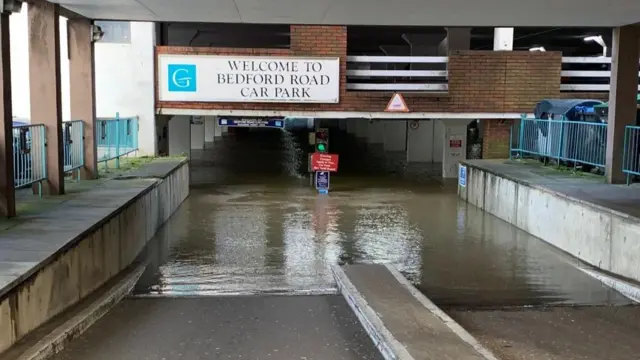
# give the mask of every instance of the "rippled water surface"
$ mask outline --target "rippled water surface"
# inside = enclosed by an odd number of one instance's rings
[[[307,167],[301,137],[279,132],[238,134],[221,140],[210,149],[193,154],[193,188],[190,196],[150,245],[151,267],[137,287],[137,294],[164,295],[197,295],[257,292],[330,292],[336,290],[329,264],[356,262],[390,263],[396,266],[425,293],[439,305],[488,306],[534,305],[548,303],[578,303],[582,304],[627,303],[620,296],[578,270],[571,260],[549,246],[506,223],[458,200],[455,185],[422,176],[416,181],[398,176],[395,171],[372,171],[364,165],[381,159],[373,147],[363,149],[352,140],[340,137],[331,145],[341,153],[341,173],[332,178],[332,192],[327,196],[319,196],[309,185],[308,177],[299,174]]]

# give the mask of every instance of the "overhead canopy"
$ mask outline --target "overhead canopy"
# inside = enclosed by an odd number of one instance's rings
[[[454,26],[495,27],[499,26],[600,27],[612,27],[637,23],[640,19],[640,0],[609,0],[604,7],[602,0],[474,0],[303,0],[53,0],[70,10],[95,20],[123,20],[189,22],[312,24],[361,25]]]
[[[569,120],[574,119],[576,114],[581,113],[594,113],[594,106],[602,104],[602,101],[598,100],[572,99],[545,99],[538,103],[534,111],[536,118],[542,118],[544,114],[553,114],[555,120],[563,117]]]

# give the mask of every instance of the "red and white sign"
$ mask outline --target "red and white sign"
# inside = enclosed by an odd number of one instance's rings
[[[452,148],[461,148],[462,146],[462,140],[458,139],[454,139],[456,140],[450,140],[449,143],[449,147]]]
[[[339,155],[335,154],[313,153],[311,157],[311,167],[312,171],[316,171],[337,172],[338,170]]]
[[[400,93],[395,93],[390,100],[385,110],[387,112],[409,112],[409,110],[403,97]]]

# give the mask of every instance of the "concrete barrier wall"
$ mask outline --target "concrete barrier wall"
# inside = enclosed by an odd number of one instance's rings
[[[467,165],[467,184],[463,187],[459,185],[458,192],[461,198],[491,214],[506,221],[531,234],[563,250],[581,260],[602,269],[640,282],[640,220],[604,209],[600,207],[556,194],[552,191],[507,179],[473,166]]]
[[[65,252],[57,254],[54,259],[14,288],[0,303],[0,353],[30,332],[78,302],[130,265],[163,223],[168,219],[189,194],[189,167],[186,161],[181,163],[164,177],[153,182],[136,196],[93,229],[84,234]]]

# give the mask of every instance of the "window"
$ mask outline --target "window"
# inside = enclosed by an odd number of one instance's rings
[[[95,25],[100,26],[104,34],[104,35],[100,42],[105,43],[118,43],[127,44],[131,42],[131,26],[130,22],[120,21],[95,21]]]

